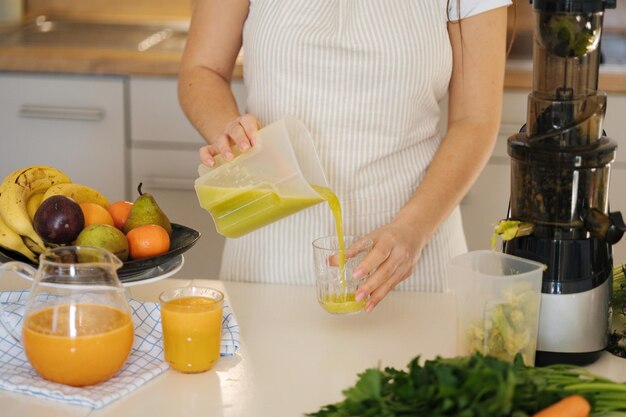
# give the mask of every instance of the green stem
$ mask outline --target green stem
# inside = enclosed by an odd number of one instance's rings
[[[580,392],[596,392],[600,391],[605,392],[626,392],[626,385],[613,383],[600,382],[602,383],[586,383],[574,384],[563,387],[563,389],[567,391]],[[624,404],[626,404],[626,397],[624,400]]]

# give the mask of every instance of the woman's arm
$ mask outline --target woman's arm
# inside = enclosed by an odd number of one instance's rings
[[[243,25],[247,16],[249,4],[247,0],[196,0],[184,54],[182,58],[178,84],[179,100],[185,114],[209,145],[199,149],[202,162],[208,165],[214,165],[214,156],[221,153],[227,160],[232,158],[231,146],[236,145],[242,150],[248,149],[252,144],[251,138],[257,127],[256,119],[249,115],[241,116],[230,87],[233,70],[242,42]]]
[[[370,294],[366,310],[371,311],[391,289],[410,275],[423,249],[438,228],[466,194],[486,164],[494,147],[500,122],[505,60],[506,26],[507,7],[502,7],[464,19],[461,23],[449,23],[448,30],[453,52],[453,69],[449,89],[448,130],[428,169],[426,176],[412,197],[390,223],[369,234],[375,243],[373,250],[355,270],[355,276],[363,276],[375,269],[374,273],[359,289],[357,296],[360,300]]]

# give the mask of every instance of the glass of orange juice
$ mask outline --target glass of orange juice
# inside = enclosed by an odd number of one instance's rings
[[[224,297],[223,293],[212,288],[192,286],[169,289],[160,294],[160,300],[165,360],[173,369],[186,373],[198,373],[210,370],[220,357],[220,340],[221,336],[223,303]]]

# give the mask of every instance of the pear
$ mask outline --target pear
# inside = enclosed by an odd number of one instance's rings
[[[161,209],[152,195],[148,193],[143,193],[141,189],[143,183],[140,183],[138,187],[138,191],[140,195],[134,202],[128,217],[124,225],[123,231],[125,235],[131,230],[137,227],[145,225],[154,224],[161,226],[171,235],[172,231],[171,223],[166,215]]]
[[[94,246],[106,249],[110,251],[118,257],[122,261],[126,261],[129,257],[129,245],[126,236],[118,229],[107,224],[92,224],[83,229],[78,236],[76,240],[76,246]]]

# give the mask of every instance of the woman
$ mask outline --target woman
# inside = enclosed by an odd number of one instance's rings
[[[357,300],[370,296],[365,309],[369,312],[394,288],[441,292],[446,286],[445,267],[449,258],[467,250],[458,205],[486,163],[495,143],[499,124],[504,71],[506,32],[506,8],[511,0],[268,0],[197,0],[180,71],[179,96],[184,112],[209,144],[199,150],[202,162],[210,166],[218,154],[231,160],[233,146],[245,151],[253,147],[256,129],[288,115],[298,117],[311,131],[330,186],[342,203],[345,234],[367,235],[374,243],[372,251],[354,271],[358,278],[373,273],[357,292]],[[333,234],[334,223],[327,206],[320,204],[225,244],[221,278],[230,280],[312,284],[311,241],[318,237]],[[229,85],[238,52],[243,44],[248,115],[239,113]],[[439,102],[448,93],[448,122],[445,136],[438,128],[440,115]]]

